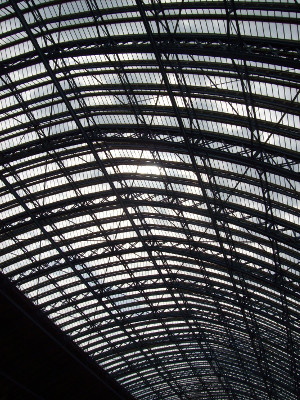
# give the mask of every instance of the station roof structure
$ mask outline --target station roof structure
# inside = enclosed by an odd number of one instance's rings
[[[300,300],[299,183],[300,4],[295,0],[249,1],[84,0],[80,1],[32,0],[3,0],[0,7],[0,208],[1,264],[3,273],[58,327],[138,400],[296,400],[299,393]]]

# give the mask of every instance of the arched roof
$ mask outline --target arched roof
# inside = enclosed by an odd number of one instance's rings
[[[1,34],[0,69],[1,170],[0,175],[1,260],[3,272],[59,327],[138,399],[296,400],[299,391],[299,349],[300,341],[299,308],[299,208],[300,204],[299,183],[299,96],[300,88],[299,5],[297,1],[201,1],[127,0],[101,1],[12,0],[2,2],[0,13]]]

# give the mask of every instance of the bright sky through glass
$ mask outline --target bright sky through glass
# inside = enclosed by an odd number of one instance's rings
[[[0,219],[2,223],[0,261],[4,273],[65,332],[138,399],[149,400],[237,399],[242,400],[296,400],[298,371],[297,350],[300,344],[299,305],[299,205],[299,92],[299,7],[295,1],[100,1],[11,1],[3,2],[0,8],[0,152]]]

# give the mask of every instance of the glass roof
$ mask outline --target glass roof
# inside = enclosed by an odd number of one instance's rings
[[[0,5],[0,113],[1,135],[0,195],[1,241],[0,259],[3,272],[62,330],[138,399],[157,400],[229,399],[236,400],[296,400],[299,391],[300,301],[300,244],[299,144],[300,130],[299,4],[294,1],[165,1],[161,0],[101,1],[9,0]]]

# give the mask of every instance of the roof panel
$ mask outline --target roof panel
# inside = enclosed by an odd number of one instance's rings
[[[137,398],[150,400],[237,399],[296,400],[299,389],[299,202],[299,10],[293,1],[129,1],[99,2],[11,0],[1,7],[1,133],[0,210],[2,223],[0,256],[4,273],[67,334]]]

